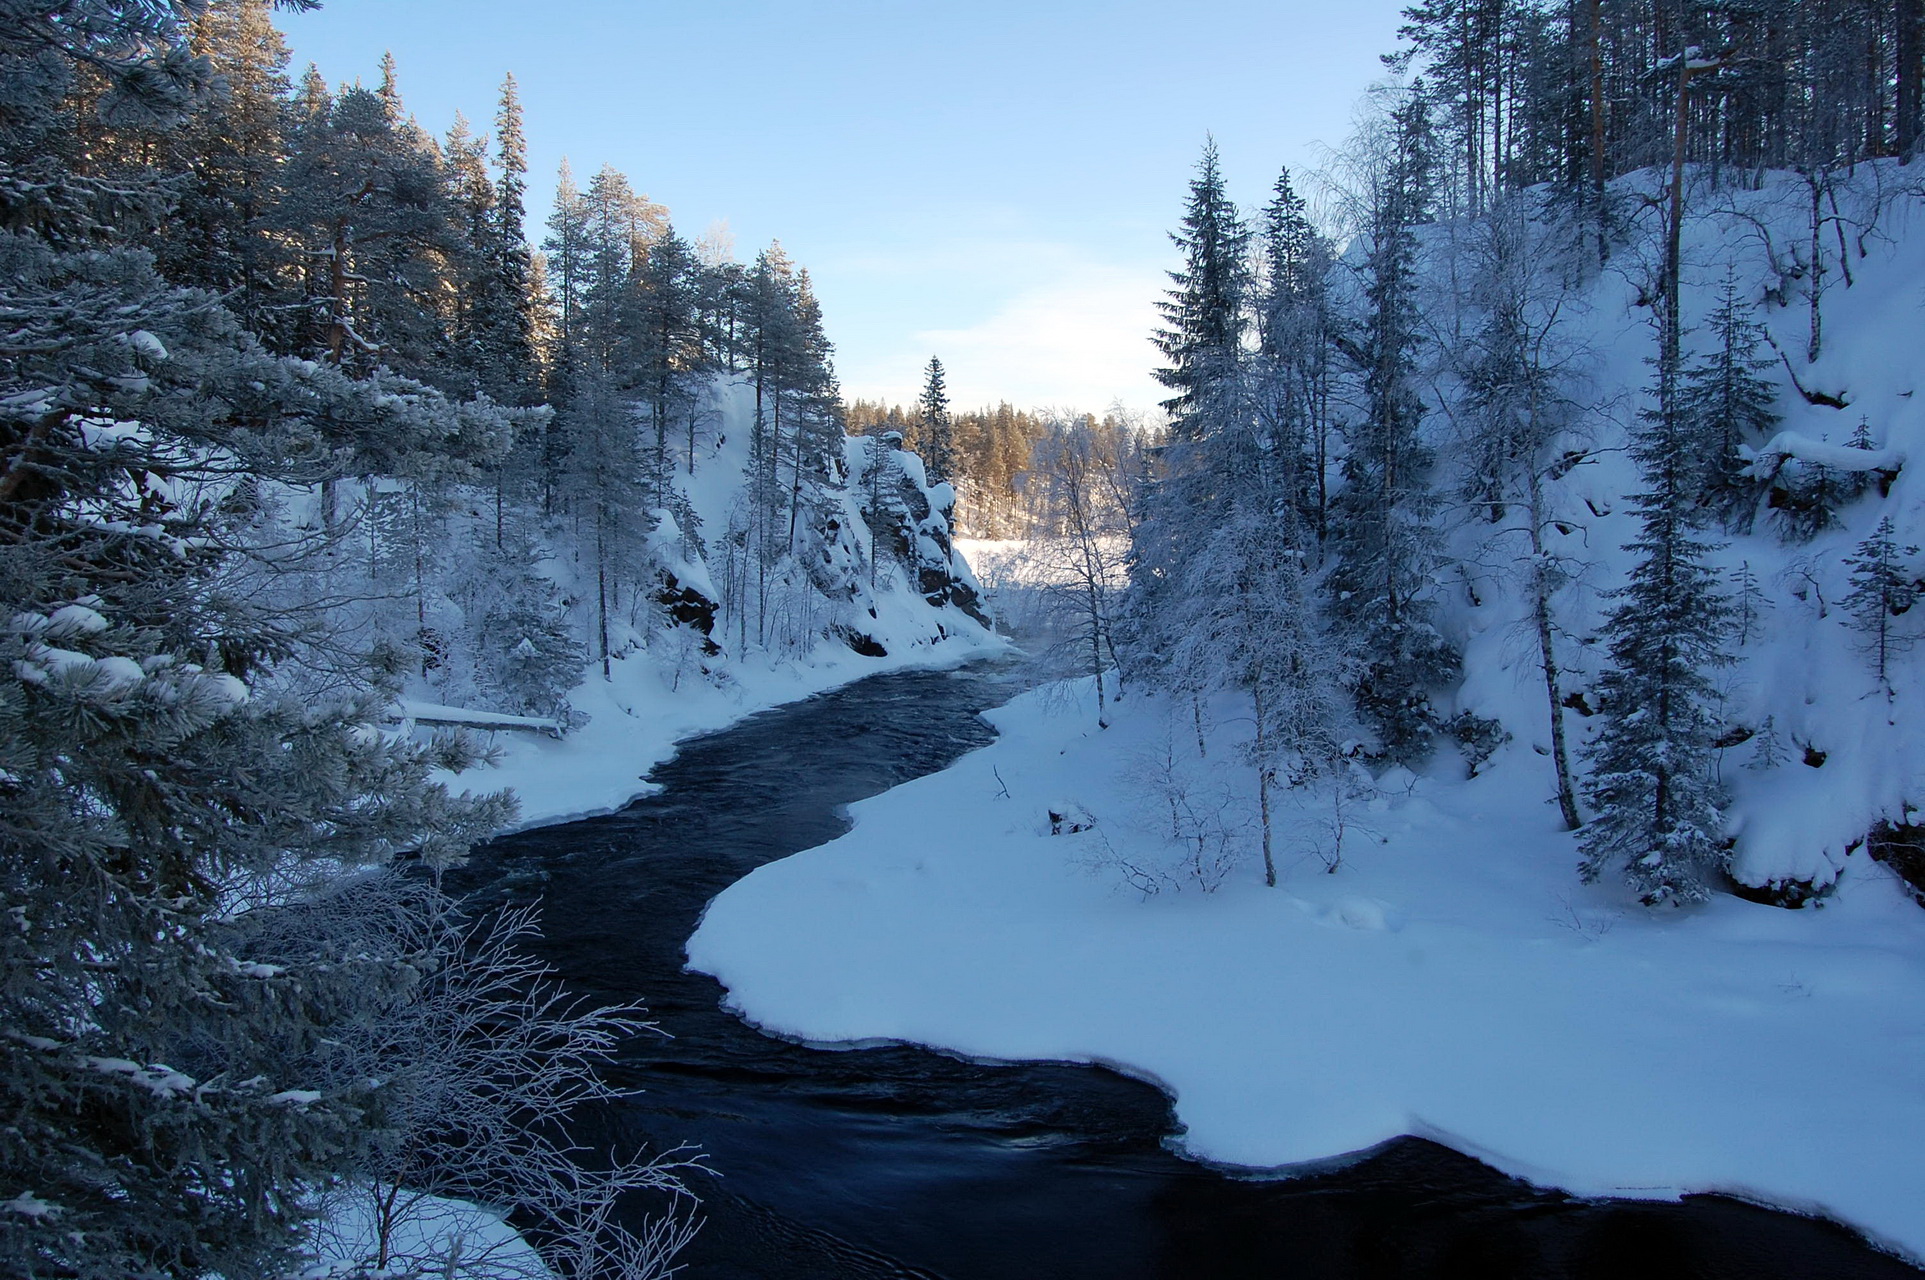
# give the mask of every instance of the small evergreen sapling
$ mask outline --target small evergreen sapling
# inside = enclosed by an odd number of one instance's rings
[[[1913,644],[1915,637],[1899,630],[1895,620],[1910,610],[1918,595],[1913,575],[1903,561],[1920,553],[1918,546],[1897,546],[1892,519],[1886,515],[1846,562],[1851,568],[1852,591],[1841,602],[1859,636],[1881,687],[1891,697],[1890,667],[1895,655]]]
[[[1762,629],[1763,616],[1772,609],[1771,600],[1761,587],[1749,560],[1745,560],[1732,575],[1733,589],[1731,598],[1737,645],[1742,648],[1748,644],[1753,634]]]
[[[1739,300],[1734,277],[1727,276],[1718,305],[1708,322],[1716,341],[1714,349],[1685,368],[1680,379],[1677,408],[1686,442],[1699,469],[1698,490],[1700,499],[1730,531],[1743,532],[1750,526],[1758,486],[1739,453],[1740,446],[1761,444],[1775,432],[1780,419],[1774,407],[1776,391],[1761,375],[1772,363],[1756,354],[1764,339],[1764,327],[1749,317]]]

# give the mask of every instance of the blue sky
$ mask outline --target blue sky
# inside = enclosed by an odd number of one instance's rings
[[[461,111],[485,128],[503,72],[514,71],[527,109],[533,205],[543,215],[563,155],[581,177],[610,162],[670,211],[690,238],[725,220],[743,257],[776,238],[813,274],[848,395],[910,399],[931,353],[943,356],[955,401],[1101,406],[1113,399],[1144,406],[1158,399],[1147,336],[1173,252],[1167,238],[1206,132],[1216,136],[1237,197],[1258,204],[1281,163],[1307,170],[1348,133],[1355,104],[1394,44],[1398,1],[1219,0],[1206,6],[1140,3],[727,2],[681,3],[329,0],[318,13],[280,15],[299,67],[313,60],[330,82],[372,78],[383,49],[395,52],[408,108],[437,134]]]

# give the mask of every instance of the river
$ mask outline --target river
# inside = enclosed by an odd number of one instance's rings
[[[587,1144],[698,1144],[720,1176],[700,1180],[706,1226],[683,1258],[687,1280],[864,1280],[869,1277],[942,1277],[948,1280],[1211,1280],[1567,1277],[1618,1280],[1920,1277],[1838,1226],[1707,1195],[1677,1204],[1581,1200],[1538,1190],[1429,1141],[1402,1139],[1342,1168],[1288,1179],[1234,1179],[1173,1156],[1164,1144],[1174,1130],[1168,1099],[1152,1087],[1095,1066],[974,1064],[906,1045],[825,1051],[764,1036],[720,1008],[725,992],[712,978],[684,971],[684,946],[708,900],[757,866],[840,835],[847,804],[935,770],[994,737],[977,713],[1018,692],[1018,670],[983,662],[959,671],[880,675],[691,741],[649,776],[664,789],[614,815],[509,835],[483,848],[456,883],[479,903],[542,900],[543,955],[575,990],[609,999],[644,999],[667,1037],[639,1036],[626,1046],[614,1075],[634,1095],[582,1123]]]

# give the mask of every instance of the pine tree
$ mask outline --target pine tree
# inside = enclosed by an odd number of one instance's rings
[[[841,396],[833,366],[833,346],[826,336],[820,304],[814,293],[807,268],[797,270],[793,295],[794,359],[784,375],[792,410],[794,455],[789,514],[789,554],[796,554],[798,522],[805,515],[810,539],[816,550],[837,534],[839,496],[847,479],[843,448],[846,431],[841,408]],[[824,575],[817,582],[831,596],[844,590],[846,584]],[[819,568],[824,562],[812,557]]]
[[[444,317],[434,302],[454,286],[449,259],[458,242],[455,208],[436,146],[399,112],[398,92],[389,76],[381,93],[353,87],[317,104],[313,113],[297,112],[285,180],[286,195],[273,214],[274,228],[298,241],[306,266],[308,310],[297,350],[361,377],[381,367],[421,378],[439,374],[450,346]]]
[[[656,485],[665,495],[672,466],[670,434],[679,426],[686,440],[685,465],[691,474],[695,466],[699,382],[708,371],[702,347],[698,309],[700,269],[687,243],[669,225],[649,246],[638,270],[630,320],[632,331],[629,348],[632,362],[629,373],[648,406],[654,434],[653,464]]]
[[[1167,325],[1156,333],[1156,344],[1170,363],[1155,375],[1174,394],[1162,404],[1170,419],[1173,439],[1184,441],[1198,439],[1207,429],[1206,418],[1219,410],[1237,380],[1248,290],[1247,250],[1249,233],[1226,189],[1214,139],[1207,140],[1180,230],[1171,236],[1184,257],[1183,269],[1169,273],[1176,286],[1158,306]]]
[[[1171,417],[1170,438],[1143,504],[1144,517],[1135,530],[1131,550],[1130,585],[1121,626],[1134,669],[1166,681],[1182,679],[1171,667],[1180,633],[1181,581],[1184,563],[1200,552],[1228,511],[1219,501],[1218,482],[1235,466],[1230,457],[1254,441],[1245,384],[1242,345],[1248,322],[1247,229],[1226,191],[1214,141],[1208,141],[1192,182],[1180,230],[1171,237],[1185,257],[1182,269],[1169,273],[1174,286],[1158,305],[1167,324],[1154,335],[1169,364],[1155,374],[1174,393],[1163,405]]]
[[[162,274],[176,283],[222,293],[230,310],[274,350],[290,350],[285,305],[300,272],[268,230],[268,220],[282,196],[281,171],[286,155],[284,103],[291,91],[286,72],[290,54],[273,25],[268,0],[221,0],[197,15],[190,32],[193,53],[208,59],[224,90],[163,137],[167,166],[186,175],[179,201],[154,247]]]
[[[915,447],[924,462],[930,484],[954,481],[957,477],[954,429],[945,382],[945,371],[939,359],[933,356],[926,368],[924,387],[919,400]]]
[[[1764,338],[1763,326],[1749,316],[1739,300],[1734,276],[1727,275],[1716,310],[1707,322],[1715,343],[1711,352],[1688,365],[1680,378],[1677,410],[1689,445],[1700,469],[1699,498],[1731,531],[1744,532],[1750,525],[1758,489],[1738,451],[1741,445],[1759,446],[1775,432],[1780,417],[1774,409],[1775,389],[1761,375],[1772,363],[1756,353]]]
[[[1644,491],[1636,496],[1640,534],[1627,548],[1639,557],[1627,583],[1610,594],[1617,601],[1603,629],[1611,666],[1601,679],[1602,724],[1586,755],[1592,768],[1584,793],[1597,815],[1581,834],[1582,872],[1588,881],[1617,866],[1648,905],[1676,905],[1708,898],[1729,863],[1711,757],[1718,730],[1710,671],[1731,661],[1726,649],[1731,610],[1698,527],[1697,473],[1684,422],[1658,408],[1647,412],[1632,449],[1642,472]]]
[[[550,393],[561,392],[560,404],[566,397],[567,377],[580,366],[580,316],[587,271],[588,237],[588,216],[582,195],[573,178],[568,160],[564,157],[559,168],[554,205],[546,225],[548,233],[543,242],[557,338],[551,360]]]
[[[1455,681],[1461,658],[1437,630],[1427,588],[1438,554],[1432,520],[1435,503],[1429,480],[1434,455],[1420,433],[1425,408],[1417,387],[1417,227],[1428,215],[1433,172],[1427,104],[1418,84],[1389,113],[1386,157],[1369,179],[1360,282],[1365,312],[1356,334],[1339,338],[1361,384],[1364,411],[1349,428],[1342,487],[1333,504],[1331,541],[1337,557],[1325,582],[1334,623],[1356,646],[1361,662],[1354,695],[1362,718],[1376,731],[1378,752],[1394,762],[1420,761],[1432,748],[1441,719],[1431,704],[1431,693]]]
[[[449,341],[448,355],[437,370],[439,385],[452,390],[459,369],[460,390],[472,394],[497,381],[498,363],[489,349],[496,289],[493,267],[496,190],[487,167],[487,138],[474,136],[465,117],[459,111],[441,147],[451,207],[453,235],[449,243],[448,275],[454,298],[447,325]]]
[[[1911,609],[1918,597],[1916,577],[1906,566],[1906,559],[1919,555],[1919,547],[1897,545],[1892,518],[1886,515],[1846,562],[1851,568],[1852,590],[1841,602],[1872,663],[1875,676],[1889,697],[1892,693],[1891,664],[1896,654],[1912,646],[1916,637],[1899,629],[1895,621]]]
[[[276,565],[295,553],[261,494],[307,490],[331,468],[423,453],[481,460],[506,443],[507,421],[396,377],[372,385],[263,350],[213,295],[168,284],[140,246],[162,233],[163,191],[152,173],[97,183],[73,169],[48,130],[72,126],[78,67],[105,86],[94,105],[141,139],[207,100],[209,65],[191,56],[176,7],[49,4],[0,32],[0,310],[22,342],[0,364],[0,609],[10,621],[0,635],[1,897],[11,910],[0,946],[0,1181],[21,1198],[0,1220],[0,1272],[18,1276],[255,1275],[288,1271],[307,1189],[354,1170],[380,1086],[371,1080],[308,1094],[335,1027],[326,1011],[356,1007],[360,990],[402,982],[401,963],[254,965],[235,936],[248,904],[272,886],[418,849],[427,865],[444,866],[513,812],[503,800],[458,801],[427,776],[472,754],[396,741],[373,727],[391,691],[337,682],[325,697],[303,684],[311,636],[278,608]]]

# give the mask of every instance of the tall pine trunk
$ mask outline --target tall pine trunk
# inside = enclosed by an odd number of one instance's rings
[[[1577,830],[1582,824],[1582,816],[1576,800],[1564,721],[1560,669],[1556,657],[1546,570],[1546,552],[1543,540],[1542,489],[1540,478],[1533,464],[1530,474],[1528,493],[1532,558],[1532,613],[1540,650],[1540,660],[1547,693],[1552,752],[1560,812],[1569,830]]]

